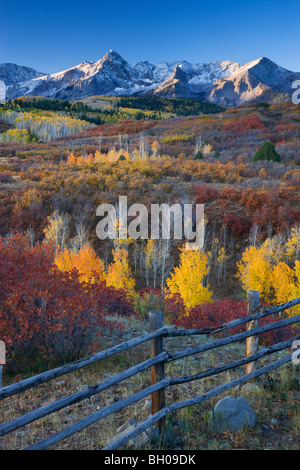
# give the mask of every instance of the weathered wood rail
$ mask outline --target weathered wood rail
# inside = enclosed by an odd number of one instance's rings
[[[291,348],[293,342],[300,339],[300,335],[294,337],[287,340],[259,350],[258,345],[258,336],[265,332],[300,323],[300,315],[282,319],[266,325],[259,326],[259,319],[284,311],[300,304],[300,297],[282,305],[259,311],[259,293],[255,291],[248,291],[248,311],[246,316],[213,328],[182,330],[173,330],[163,327],[162,312],[153,311],[149,312],[150,328],[150,333],[137,337],[106,350],[97,353],[89,357],[51,370],[0,389],[0,400],[7,398],[64,375],[128,350],[140,344],[150,341],[151,358],[85,390],[73,394],[36,409],[6,423],[0,424],[0,436],[7,434],[66,407],[91,397],[147,369],[151,368],[151,385],[143,390],[102,409],[68,427],[37,443],[26,448],[26,450],[39,450],[47,448],[74,434],[96,422],[150,395],[152,399],[152,415],[141,423],[132,431],[108,445],[102,450],[116,449],[153,425],[159,426],[159,431],[163,431],[167,414],[176,410],[200,403],[239,385],[251,381],[291,361],[292,357],[291,353],[261,368],[257,368],[259,359],[274,353]],[[165,378],[164,366],[167,363],[243,340],[246,340],[246,356],[238,360],[194,374],[173,378]],[[167,387],[174,386],[218,374],[246,365],[246,374],[234,380],[219,386],[200,396],[175,403],[166,406],[165,399],[165,391]],[[182,337],[194,335],[213,335],[241,325],[246,325],[246,331],[209,342],[193,348],[189,348],[173,354],[164,350],[163,338]]]

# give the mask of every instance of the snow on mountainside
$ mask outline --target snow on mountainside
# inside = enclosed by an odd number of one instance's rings
[[[28,67],[23,66],[19,66],[15,64],[11,63],[0,64],[0,79],[6,83],[6,86],[12,86],[18,83],[35,78],[36,78],[41,76],[45,74],[40,73],[33,69]]]
[[[15,64],[11,63],[0,64],[0,80],[4,82],[6,86],[6,90],[8,97],[18,94],[19,86],[20,83],[39,77],[43,76],[45,74],[40,73],[33,69],[28,67],[23,66],[19,66]]]
[[[260,101],[272,102],[278,100],[282,102],[291,101],[292,83],[300,78],[300,73],[288,71],[266,58],[263,57],[243,66],[237,73],[223,79],[215,82],[209,95],[208,99],[214,103],[232,106],[247,102]]]
[[[142,94],[166,97],[180,97],[199,98],[221,104],[232,106],[247,102],[264,99],[270,102],[280,96],[281,101],[289,101],[292,91],[291,85],[293,81],[300,79],[300,74],[286,70],[266,58],[261,58],[244,65],[229,61],[193,64],[185,61],[169,63],[165,62],[154,65],[147,61],[139,62],[133,66],[126,61],[116,52],[111,50],[101,59],[96,62],[84,62],[76,66],[58,73],[45,75],[27,67],[21,67],[14,64],[0,64],[0,77],[7,85],[7,98],[14,98],[25,96],[42,96],[73,101],[96,95],[123,95]]]

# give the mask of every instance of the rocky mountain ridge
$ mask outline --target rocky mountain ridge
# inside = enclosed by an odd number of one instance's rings
[[[263,57],[246,64],[240,64],[228,61],[192,64],[186,61],[169,63],[163,62],[155,65],[146,61],[131,65],[116,52],[111,49],[103,58],[95,62],[83,62],[78,65],[57,73],[49,74],[40,73],[28,67],[19,66],[15,64],[0,64],[0,80],[5,81],[8,100],[24,96],[40,96],[71,101],[80,100],[89,96],[100,95],[149,95],[172,98],[196,98],[227,106],[234,106],[249,102],[264,101],[272,103],[290,101],[292,92],[292,83],[300,78],[300,73],[290,71],[281,67],[267,58]]]

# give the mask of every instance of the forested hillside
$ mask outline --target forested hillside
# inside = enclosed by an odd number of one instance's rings
[[[95,343],[92,326],[98,322],[100,328],[108,328],[105,318],[108,314],[117,313],[122,316],[132,314],[144,319],[149,306],[164,307],[168,320],[184,326],[199,326],[228,320],[245,311],[246,290],[255,288],[261,292],[263,302],[268,305],[277,304],[299,296],[300,196],[300,108],[292,104],[278,105],[257,104],[218,110],[217,114],[201,114],[196,104],[191,108],[197,115],[155,119],[116,119],[119,122],[96,125],[83,119],[81,113],[88,115],[92,110],[84,105],[48,100],[24,103],[19,100],[1,109],[0,115],[9,125],[10,129],[2,128],[0,151],[1,244],[0,248],[2,291],[0,319],[14,350],[14,368],[24,347],[23,342],[34,326],[37,332],[36,315],[40,311],[50,321],[54,313],[58,326],[62,321],[67,335],[84,316],[85,343],[81,345],[79,355]],[[152,203],[197,203],[205,205],[205,240],[202,252],[186,251],[184,240],[129,240],[125,243],[111,240],[99,240],[96,235],[96,208],[103,203],[117,204],[120,195],[128,197],[128,204],[143,203],[149,208]],[[189,101],[162,100],[120,98],[118,111],[134,105],[139,112],[189,113]],[[29,355],[43,355],[44,343],[37,334]],[[65,311],[66,292],[75,300],[72,316],[66,322]],[[63,348],[49,338],[50,357],[60,358]],[[21,310],[27,319],[11,331],[11,320]],[[27,271],[29,264],[32,275],[26,292],[23,273]],[[55,335],[56,327],[53,322],[48,334]],[[102,313],[98,318],[93,317],[93,308]],[[224,319],[214,316],[224,310]],[[64,286],[61,295],[57,285]]]

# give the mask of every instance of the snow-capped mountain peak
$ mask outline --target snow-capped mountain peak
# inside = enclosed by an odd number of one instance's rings
[[[288,100],[292,82],[300,77],[299,73],[288,71],[265,57],[260,58],[245,64],[239,64],[229,60],[205,63],[201,62],[194,64],[187,61],[165,62],[154,64],[144,60],[131,65],[112,49],[96,62],[86,61],[60,72],[45,75],[29,68],[10,64],[0,64],[0,77],[7,85],[7,98],[14,98],[30,95],[72,100],[79,100],[89,96],[104,94],[119,95],[144,94],[160,96],[201,98],[222,104],[233,105],[248,101],[259,99],[261,94],[265,99],[267,90],[269,99],[278,92],[283,100]]]

